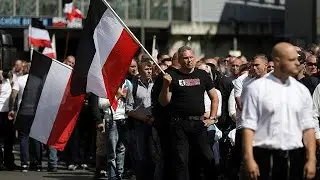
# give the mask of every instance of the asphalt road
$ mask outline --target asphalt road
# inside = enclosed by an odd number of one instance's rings
[[[93,179],[93,172],[85,171],[82,170],[76,171],[71,172],[66,170],[60,170],[57,172],[53,173],[44,171],[40,172],[30,171],[26,173],[23,173],[19,171],[0,171],[0,179],[3,180],[88,180]]]

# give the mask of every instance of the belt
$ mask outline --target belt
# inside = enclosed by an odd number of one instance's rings
[[[176,119],[191,120],[199,121],[202,120],[200,121],[204,120],[204,116],[174,116],[172,117]]]

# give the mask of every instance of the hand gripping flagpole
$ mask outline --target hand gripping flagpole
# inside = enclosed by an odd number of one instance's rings
[[[113,9],[108,3],[106,0],[102,0],[104,4],[108,7],[115,16],[123,26],[125,29],[134,40],[144,51],[152,60],[161,71],[164,75],[165,73],[161,67],[159,66],[157,62],[150,54],[141,43],[135,36],[122,20]]]

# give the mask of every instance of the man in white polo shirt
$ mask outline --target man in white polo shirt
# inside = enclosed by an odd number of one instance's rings
[[[314,130],[314,123],[312,115],[312,99],[308,89],[292,77],[298,73],[298,68],[300,64],[298,60],[298,54],[294,46],[288,43],[281,42],[275,45],[272,51],[272,57],[275,67],[274,71],[266,76],[256,80],[244,88],[243,95],[243,109],[241,119],[242,119],[243,135],[244,162],[247,173],[251,179],[311,179],[315,176],[316,170],[316,150]]]

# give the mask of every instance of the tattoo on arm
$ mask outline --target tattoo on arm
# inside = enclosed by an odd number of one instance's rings
[[[12,90],[12,92],[10,96],[9,103],[9,111],[13,111],[14,109],[15,102],[18,92],[17,90]]]

